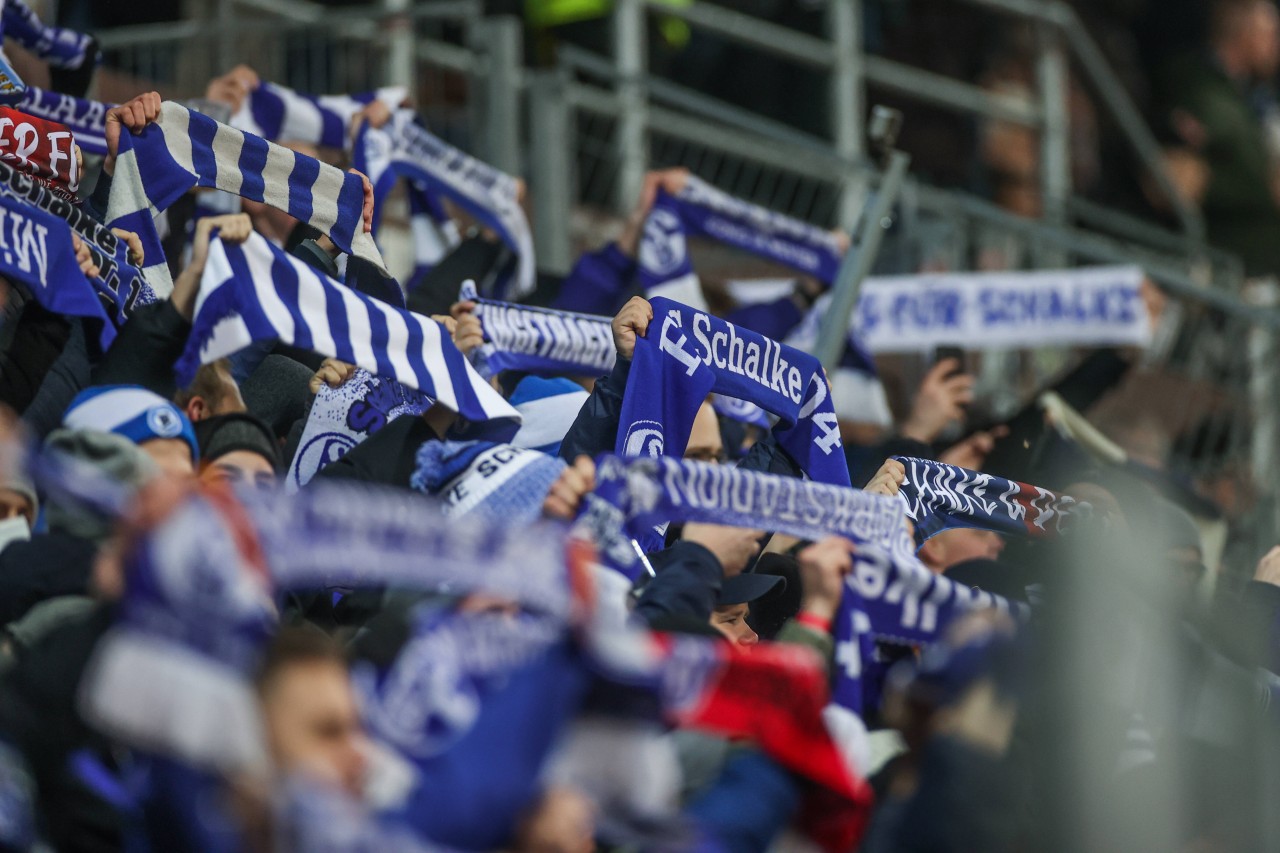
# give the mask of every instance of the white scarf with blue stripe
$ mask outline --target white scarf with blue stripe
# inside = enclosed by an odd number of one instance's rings
[[[189,384],[199,366],[231,354],[258,340],[278,340],[347,362],[420,391],[473,423],[488,423],[491,434],[509,440],[522,420],[518,412],[475,371],[439,323],[355,292],[288,255],[255,233],[242,245],[229,245],[218,239],[211,242],[187,349],[177,365],[180,384]]]
[[[369,261],[385,273],[385,265],[372,236],[364,231],[363,216],[364,189],[359,177],[218,122],[167,100],[157,121],[138,134],[122,131],[107,213],[107,225],[135,232],[142,240],[147,264],[143,271],[151,285],[164,296],[172,289],[172,281],[153,218],[194,186],[214,188],[275,207],[327,234],[340,249]]]

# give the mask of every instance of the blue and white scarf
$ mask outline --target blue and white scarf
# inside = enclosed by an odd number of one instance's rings
[[[849,487],[849,473],[827,383],[819,363],[809,355],[662,297],[651,300],[654,316],[646,336],[638,339],[623,401],[616,453],[625,456],[680,456],[684,452],[698,408],[712,391],[752,402],[780,418],[773,430],[780,446],[816,481]]]
[[[438,502],[411,491],[320,478],[294,495],[246,492],[240,495],[262,540],[263,553],[276,584],[282,589],[349,588],[396,586],[410,589],[444,591],[459,595],[482,591],[559,618],[568,619],[571,594],[566,566],[566,543],[562,526],[542,523],[526,526],[487,523],[478,516],[446,517]]]
[[[357,369],[353,376],[337,389],[323,385],[314,400],[285,483],[285,492],[292,493],[308,483],[321,469],[343,457],[346,453],[400,415],[418,416],[433,404],[427,395],[409,389],[393,380],[375,376],[363,369]]]
[[[485,342],[471,357],[483,375],[493,376],[505,370],[560,373],[588,376],[597,376],[611,371],[617,358],[610,318],[533,307],[479,298],[473,281],[466,281],[462,287],[458,299],[476,302],[474,314],[481,322]]]
[[[135,307],[154,302],[158,296],[140,271],[131,264],[127,245],[107,228],[92,218],[80,207],[56,195],[28,175],[0,162],[0,195],[23,202],[62,220],[74,230],[88,247],[93,261],[100,271],[97,277],[89,280],[101,300],[108,319],[116,328],[126,321]],[[107,346],[114,337],[114,328],[103,328],[102,343]]]
[[[323,147],[348,149],[352,141],[351,122],[358,112],[375,100],[383,102],[393,111],[407,98],[407,88],[400,86],[385,87],[372,91],[349,95],[305,95],[280,84],[264,82],[253,90],[230,120],[231,126],[274,142],[301,142]]]
[[[385,265],[371,235],[364,231],[363,216],[364,190],[361,178],[238,130],[166,100],[157,121],[147,126],[140,135],[122,131],[107,213],[108,225],[138,233],[147,258],[144,273],[156,289],[167,294],[173,285],[153,218],[194,186],[214,188],[275,207],[327,234],[340,249],[369,261],[385,274]]]
[[[536,271],[532,235],[519,199],[519,185],[517,179],[443,142],[417,123],[412,111],[399,109],[385,127],[375,129],[366,125],[357,136],[354,152],[355,167],[368,175],[375,188],[375,224],[379,221],[386,198],[399,178],[409,182],[411,197],[417,194],[424,209],[439,211],[438,199],[446,199],[459,206],[485,227],[493,230],[519,260],[514,281],[494,294],[496,298],[518,299],[532,292],[536,285]]]
[[[100,53],[91,49],[93,43],[89,35],[64,28],[45,24],[22,0],[4,0],[0,28],[4,37],[12,38],[56,68],[78,69],[88,62],[96,65],[101,59]]]
[[[72,230],[66,221],[7,194],[0,193],[0,275],[9,280],[25,285],[37,302],[53,313],[103,319],[102,344],[107,347],[114,338],[114,330],[92,285],[80,270],[72,244]]]
[[[854,572],[850,577],[832,630],[837,644],[835,700],[858,713],[863,713],[861,679],[876,640],[912,644],[934,642],[949,619],[967,610],[995,607],[1025,618],[1026,608],[989,593],[973,591],[934,574],[915,557],[900,504],[892,498],[786,477],[672,458],[625,460],[604,455],[597,462],[596,489],[587,501],[574,531],[597,541],[603,561],[634,579],[638,561],[631,539],[648,539],[655,523],[696,521],[784,533],[813,541],[828,535],[843,535],[856,543]]]
[[[687,240],[693,236],[706,237],[781,264],[829,284],[835,279],[843,253],[833,233],[731,196],[691,175],[683,189],[674,195],[660,189],[645,224],[638,254],[640,283],[649,296],[665,296],[706,310],[700,286],[689,255]]]
[[[906,478],[899,489],[898,498],[915,526],[916,541],[920,544],[943,530],[961,527],[979,528],[1005,534],[1041,537],[1056,535],[1068,527],[1073,518],[1092,511],[1091,506],[1064,495],[1060,496],[1043,488],[929,460],[905,457],[893,457],[906,468]]]
[[[853,331],[872,353],[916,352],[944,345],[955,345],[970,349],[1060,346],[1146,346],[1150,341],[1151,325],[1141,294],[1143,271],[1137,267],[1100,267],[1080,269],[1030,272],[956,273],[874,278],[865,281],[851,323]]]
[[[181,386],[189,384],[199,366],[225,357],[256,341],[278,340],[350,363],[418,390],[472,423],[486,423],[492,434],[510,438],[518,428],[521,416],[471,366],[439,323],[355,292],[283,252],[255,232],[243,245],[231,246],[218,239],[211,242],[187,349],[177,365]]]
[[[15,108],[25,113],[63,124],[72,132],[76,142],[85,153],[102,156],[108,153],[105,136],[105,115],[115,105],[98,101],[80,98],[35,87],[29,85]]]

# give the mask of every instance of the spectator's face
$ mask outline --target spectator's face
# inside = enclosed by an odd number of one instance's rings
[[[935,572],[942,573],[948,568],[959,563],[974,559],[996,559],[1004,548],[1004,540],[998,533],[970,528],[956,528],[942,531],[929,539],[920,552],[921,560]]]
[[[744,603],[722,607],[718,607],[713,611],[710,624],[737,646],[746,647],[752,646],[759,642],[759,637],[746,622],[749,612],[749,605]]]
[[[698,410],[683,458],[697,461],[718,463],[725,461],[717,414],[709,403],[704,402]]]
[[[355,796],[361,795],[366,768],[366,744],[348,674],[344,667],[334,661],[318,660],[291,664],[279,671],[263,689],[262,702],[268,742],[277,767],[285,773],[297,772],[337,785]]]
[[[250,486],[262,490],[272,490],[276,482],[275,472],[269,460],[257,453],[247,450],[235,450],[220,456],[205,467],[200,476],[203,482],[223,482],[236,486]]]
[[[142,442],[139,446],[155,462],[162,472],[173,476],[185,478],[193,477],[195,473],[190,446],[184,440],[169,438],[157,438]]]
[[[22,516],[26,518],[29,526],[34,524],[34,509],[29,499],[24,495],[14,490],[6,488],[0,488],[0,520],[7,520],[15,517]]]

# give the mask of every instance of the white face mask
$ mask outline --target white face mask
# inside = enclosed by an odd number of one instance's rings
[[[19,515],[0,521],[0,551],[11,543],[17,541],[25,541],[30,539],[30,530],[28,522],[24,515]]]

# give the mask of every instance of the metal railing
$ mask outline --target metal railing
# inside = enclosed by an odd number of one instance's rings
[[[306,19],[305,0],[289,0],[290,12],[263,25],[262,8],[275,0],[233,0],[238,17],[113,30],[100,35],[111,71],[154,84],[168,97],[199,95],[208,79],[241,60],[305,92],[348,91],[396,82],[408,84],[433,131],[527,180],[539,268],[566,273],[580,249],[593,247],[633,204],[646,169],[682,165],[727,192],[819,225],[846,228],[855,224],[881,173],[866,157],[862,130],[867,86],[902,92],[956,110],[1038,129],[1044,138],[1065,131],[1053,116],[1068,50],[1121,124],[1138,115],[1067,6],[1023,0],[956,0],[1034,20],[1057,36],[1057,58],[1045,62],[1035,97],[999,94],[861,52],[857,0],[828,3],[825,38],[796,32],[699,0],[678,8],[646,0],[616,0],[612,56],[561,46],[556,67],[535,71],[524,67],[521,23],[510,17],[484,18],[478,2],[409,3],[393,0],[355,10],[327,10],[319,20]],[[1163,328],[1142,370],[1162,392],[1128,400],[1134,416],[1152,417],[1164,432],[1160,449],[1170,466],[1207,489],[1223,489],[1241,499],[1232,516],[1251,536],[1237,539],[1246,559],[1280,532],[1274,483],[1279,482],[1280,312],[1272,291],[1244,289],[1238,261],[1203,248],[1196,212],[1181,209],[1176,233],[1073,196],[1062,145],[1042,138],[1042,190],[1061,201],[1044,220],[1016,216],[981,198],[908,179],[874,272],[1032,268],[1054,265],[1138,263],[1169,297]],[[648,17],[659,10],[737,43],[825,72],[829,121],[825,135],[807,132],[646,71]],[[1006,412],[1076,354],[1061,349],[1022,353],[985,353],[974,362],[994,416]],[[1125,137],[1162,187],[1171,190],[1148,131],[1131,127]],[[913,388],[930,359],[895,359],[889,383]],[[770,274],[770,269],[734,258],[732,264],[705,267],[704,279]]]

